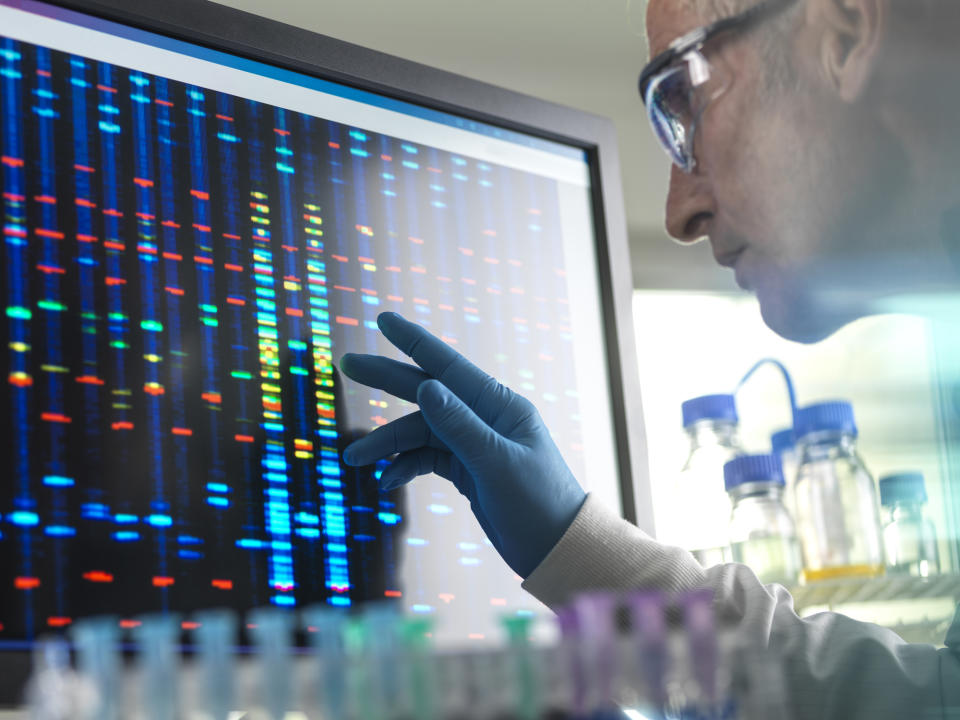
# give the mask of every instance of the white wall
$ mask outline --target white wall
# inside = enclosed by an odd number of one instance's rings
[[[936,398],[932,370],[930,322],[916,316],[894,315],[871,317],[851,324],[821,343],[806,346],[779,338],[763,324],[756,300],[748,295],[639,291],[634,296],[635,327],[650,461],[651,489],[655,520],[683,515],[670,505],[669,487],[676,479],[688,448],[682,428],[680,407],[683,400],[706,394],[732,392],[743,374],[761,357],[774,357],[785,363],[793,376],[799,405],[825,400],[846,399],[852,401],[860,433],[859,450],[875,479],[896,472],[918,470],[924,473],[930,498],[928,508],[942,537],[959,533],[960,528],[950,528],[943,493],[946,479],[938,437]],[[774,369],[760,369],[737,395],[743,443],[749,452],[769,452],[770,433],[790,425],[789,403],[782,379]],[[950,557],[945,541],[940,555]]]

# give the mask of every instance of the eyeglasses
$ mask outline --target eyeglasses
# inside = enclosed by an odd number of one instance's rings
[[[709,62],[703,52],[704,45],[711,39],[725,32],[743,32],[791,4],[796,0],[764,0],[758,4],[741,13],[694,30],[674,41],[667,50],[655,57],[643,70],[639,79],[639,90],[655,135],[675,165],[689,173],[695,169],[696,161],[693,152],[694,136],[707,105],[725,91],[728,86],[728,79],[722,71]]]

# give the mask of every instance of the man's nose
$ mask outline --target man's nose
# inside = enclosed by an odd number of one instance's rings
[[[670,236],[681,242],[694,242],[709,233],[715,210],[714,199],[707,180],[698,172],[687,173],[674,165],[671,170],[669,189],[666,207],[666,228]]]

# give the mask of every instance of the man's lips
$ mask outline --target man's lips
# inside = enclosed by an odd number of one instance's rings
[[[736,249],[731,251],[719,252],[714,253],[716,261],[722,266],[734,269],[735,282],[742,289],[747,290],[751,289],[745,276],[743,265],[740,261],[746,248],[746,244]]]
[[[734,268],[738,260],[746,248],[744,245],[735,250],[722,252],[714,252],[715,261],[722,266],[730,268]]]

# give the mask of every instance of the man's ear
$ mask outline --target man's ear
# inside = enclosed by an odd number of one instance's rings
[[[816,0],[815,4],[818,8],[819,23],[822,33],[820,40],[820,55],[821,69],[826,79],[844,101],[853,102],[865,92],[870,80],[882,42],[886,20],[886,0]]]

